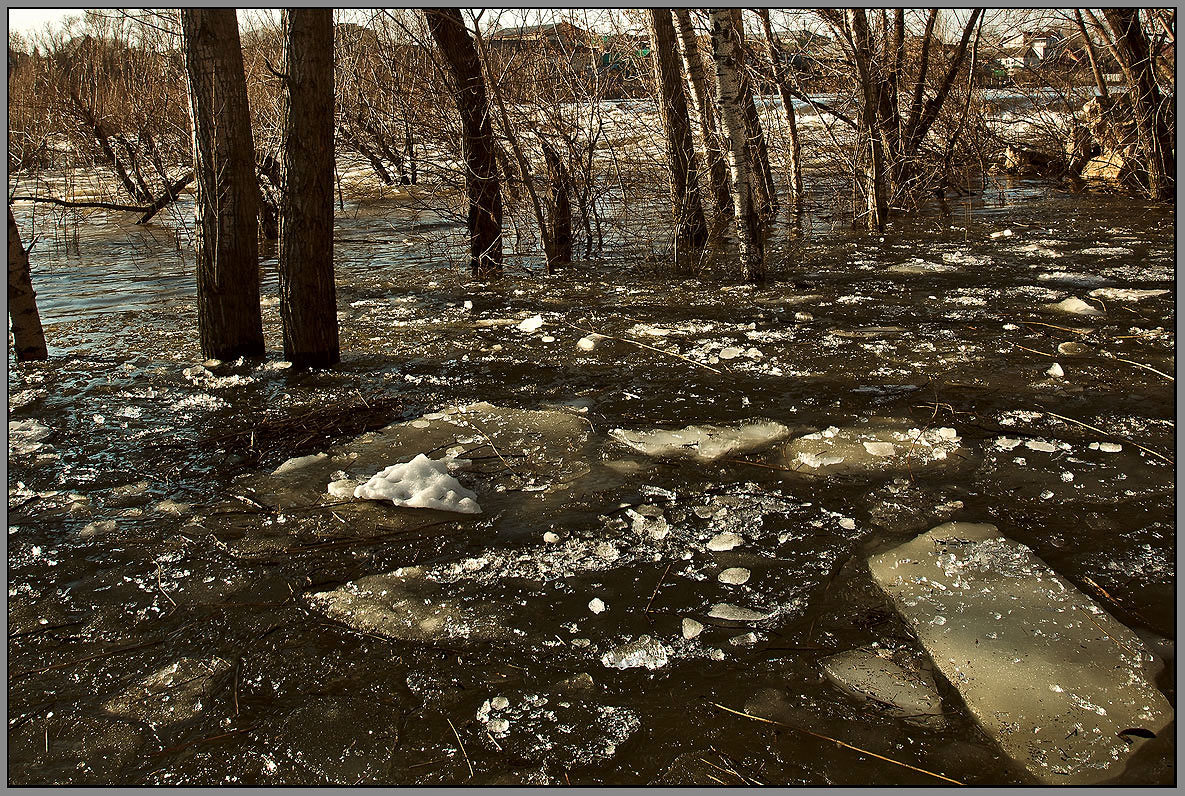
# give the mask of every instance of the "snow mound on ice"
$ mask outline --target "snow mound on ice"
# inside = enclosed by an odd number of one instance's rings
[[[396,506],[412,508],[426,508],[460,513],[475,514],[482,511],[476,500],[477,495],[463,486],[449,473],[450,465],[458,465],[466,461],[449,458],[433,460],[420,453],[409,462],[390,466],[375,475],[354,490],[354,497],[373,500],[389,500]]]

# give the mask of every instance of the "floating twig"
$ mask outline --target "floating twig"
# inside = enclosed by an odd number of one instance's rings
[[[1104,435],[1123,440],[1148,453],[1161,459],[1170,464],[1174,464],[1174,460],[1160,453],[1139,444],[1127,438],[1071,418],[1063,416],[1045,409],[1041,409],[1042,412],[1050,416],[1075,424]]]
[[[595,334],[607,338],[630,344],[662,354],[674,357],[721,375],[727,375],[726,372],[710,366],[705,363],[699,362],[688,357],[645,344],[631,339],[618,337],[606,334],[589,329],[585,329],[570,323],[564,322],[568,326],[589,335]]]
[[[669,562],[667,566],[655,587],[655,588],[648,602],[644,611],[645,615],[650,613],[650,607],[656,597],[661,586],[673,563],[674,562]]]
[[[468,768],[470,780],[474,775],[474,771],[459,735],[455,727],[449,718],[445,717],[448,724],[457,742],[465,762]]]
[[[961,786],[965,783],[925,769],[875,753],[828,736],[798,727],[733,709],[714,702],[709,702],[715,707],[726,712],[753,720],[781,727],[834,743],[839,746],[921,773]]]

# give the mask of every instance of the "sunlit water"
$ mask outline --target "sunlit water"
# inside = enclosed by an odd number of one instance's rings
[[[474,783],[935,784],[935,778],[792,730],[727,714],[712,706],[773,705],[776,719],[969,784],[1026,783],[945,688],[946,730],[923,729],[849,699],[821,678],[820,658],[869,643],[914,650],[917,644],[869,579],[866,556],[950,519],[996,523],[1125,623],[1155,640],[1169,664],[1158,683],[1174,702],[1174,473],[1175,440],[1173,211],[1118,196],[1057,194],[1027,184],[897,220],[882,239],[816,211],[795,234],[783,224],[770,243],[774,280],[764,289],[737,284],[726,252],[709,257],[700,276],[674,276],[668,260],[621,238],[600,263],[578,263],[549,278],[527,257],[496,285],[471,284],[462,268],[457,227],[395,202],[348,207],[339,220],[336,250],[343,365],[308,374],[282,368],[273,258],[264,262],[264,313],[269,359],[182,372],[199,364],[190,254],[168,223],[138,229],[114,218],[43,236],[31,258],[52,360],[9,367],[10,421],[39,420],[48,433],[9,437],[9,751],[11,783]],[[530,515],[450,516],[421,534],[365,534],[316,506],[284,513],[234,500],[242,479],[396,421],[473,400],[509,407],[586,409],[592,463],[631,458],[607,432],[766,418],[806,431],[882,417],[905,418],[919,429],[954,428],[972,455],[964,467],[866,477],[803,477],[778,464],[777,447],[714,464],[644,461],[630,477],[608,478]],[[352,630],[308,609],[307,596],[367,575],[483,557],[493,571],[550,532],[592,544],[612,539],[627,565],[555,577],[555,610],[530,602],[538,632],[509,642],[410,643]],[[112,700],[179,659],[226,662],[205,675],[197,709],[175,721],[148,723],[110,709]],[[679,622],[720,601],[785,607],[750,646],[729,644],[742,629],[711,626],[683,647]],[[607,668],[600,659],[612,644],[644,633],[685,651],[657,670]],[[1102,298],[1099,316],[1066,315],[1045,306],[1104,287],[1170,290],[1138,301]],[[1162,738],[1128,768],[1130,782],[1173,782],[1175,750]],[[662,545],[643,544],[618,520],[640,506],[657,506],[672,530]],[[747,557],[711,556],[693,541],[726,530],[748,536]],[[516,590],[493,575],[467,588],[491,601],[513,601]],[[495,740],[482,705],[503,695],[509,731]],[[575,343],[591,331],[632,341],[581,353]],[[715,573],[738,564],[756,573],[743,587],[718,584]],[[478,321],[543,317],[537,332]],[[610,607],[601,615],[579,608],[596,595]],[[571,685],[578,673],[591,675],[591,689]]]

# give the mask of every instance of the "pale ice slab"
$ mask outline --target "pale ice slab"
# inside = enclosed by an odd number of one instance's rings
[[[1172,292],[1166,289],[1140,289],[1105,287],[1090,291],[1089,295],[1094,298],[1123,301],[1140,301],[1146,298],[1167,294]]]
[[[1137,728],[1159,734],[1174,720],[1173,708],[1149,680],[1157,662],[1137,636],[1047,566],[1025,546],[1003,537],[994,525],[949,522],[869,560],[870,573],[926,649],[935,666],[958,691],[971,714],[1002,749],[1044,784],[1081,785],[1102,782],[1117,776],[1145,739],[1119,736],[1120,731]]]
[[[231,669],[231,664],[221,658],[215,657],[208,660],[181,658],[155,672],[132,686],[125,692],[109,699],[104,705],[105,710],[113,714],[137,719],[154,726],[161,726],[191,719],[201,712],[217,684],[217,679]]]
[[[36,419],[9,421],[8,427],[10,452],[16,454],[25,454],[34,453],[46,445],[41,441],[52,433],[51,429]]]
[[[1046,305],[1049,309],[1074,314],[1090,316],[1102,316],[1104,313],[1094,306],[1076,297],[1069,297],[1059,302]]]
[[[633,431],[622,429],[613,429],[609,434],[631,448],[653,457],[691,458],[703,461],[714,461],[726,456],[760,449],[786,438],[790,433],[790,429],[782,424],[770,421],[751,421],[734,426],[723,426],[713,425],[691,426],[678,430]]]
[[[784,464],[790,471],[813,475],[879,475],[939,470],[948,471],[959,469],[973,462],[972,452],[963,446],[957,430],[949,427],[917,428],[910,419],[870,418],[850,426],[840,427],[834,426],[789,440],[784,449]]]
[[[648,635],[642,635],[636,639],[614,648],[602,656],[601,661],[605,667],[619,669],[636,668],[657,669],[664,666],[668,663],[670,651],[664,644]]]
[[[280,475],[298,470],[311,465],[321,462],[327,458],[327,454],[324,452],[306,456],[291,458],[287,460],[273,470],[272,475]]]
[[[368,481],[355,489],[353,497],[376,500],[389,500],[396,506],[412,508],[425,508],[460,513],[474,514],[481,513],[476,494],[463,486],[449,472],[449,464],[458,460],[447,458],[433,460],[420,453],[409,462],[390,466],[375,475]]]
[[[914,723],[937,727],[943,725],[941,701],[932,674],[915,665],[901,666],[888,650],[864,647],[824,658],[820,663],[825,677],[838,688],[858,700],[873,700],[884,705],[889,713]]]

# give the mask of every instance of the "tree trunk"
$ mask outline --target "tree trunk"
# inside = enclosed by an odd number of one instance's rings
[[[1109,91],[1098,62],[1098,57],[1093,40],[1086,27],[1081,11],[1077,7],[1074,11],[1076,24],[1083,41],[1099,95],[1103,99],[1108,99]]]
[[[650,8],[649,12],[654,37],[652,51],[659,92],[659,102],[667,139],[667,149],[671,194],[676,226],[677,250],[691,249],[698,250],[707,242],[708,232],[698,188],[698,165],[684,90],[684,80],[677,50],[670,8]]]
[[[257,222],[259,195],[239,33],[235,9],[182,8],[181,23],[192,115],[198,215],[196,247],[198,322],[202,356],[229,360],[241,356],[262,356],[264,347],[260,309]]]
[[[300,367],[332,366],[340,360],[333,255],[334,81],[333,68],[333,10],[304,8],[283,11],[285,96],[283,136],[283,190],[281,197],[279,260],[280,313],[282,317],[285,359]]]
[[[475,278],[500,277],[502,272],[502,201],[495,159],[495,148],[485,84],[477,51],[462,18],[460,8],[433,8],[424,10],[431,34],[447,64],[455,85],[454,96],[462,120],[462,148],[466,169],[466,182],[469,208],[467,221],[471,244],[471,270]]]
[[[787,127],[790,146],[788,167],[792,203],[796,211],[802,210],[804,201],[801,162],[801,149],[796,120],[796,114],[785,68],[779,53],[779,43],[772,30],[768,8],[754,9],[761,20],[765,34],[774,77],[782,101],[787,123]]]
[[[756,176],[755,184],[760,201],[759,211],[764,219],[773,218],[777,211],[778,201],[775,183],[768,156],[768,149],[759,115],[753,98],[754,93],[745,64],[745,38],[741,8],[731,8],[733,28],[736,32],[737,52],[737,72],[740,95],[750,152],[750,161]]]
[[[31,283],[29,260],[21,241],[19,231],[10,207],[8,213],[8,308],[16,358],[20,361],[48,359],[46,343],[36,304],[36,296]]]
[[[540,143],[547,165],[549,177],[548,208],[548,217],[549,233],[545,239],[547,246],[546,256],[549,274],[553,272],[556,267],[570,263],[572,258],[573,242],[573,233],[570,196],[570,180],[568,171],[553,148],[544,139],[540,138]]]
[[[1115,53],[1129,88],[1128,95],[1139,142],[1145,162],[1149,197],[1154,200],[1170,198],[1173,194],[1172,184],[1175,173],[1172,134],[1164,120],[1164,109],[1153,66],[1148,40],[1139,20],[1139,10],[1134,8],[1103,8],[1103,14],[1112,32]]]
[[[751,282],[763,282],[766,276],[761,225],[754,199],[754,182],[756,178],[750,164],[750,155],[739,71],[741,67],[740,43],[730,8],[710,9],[711,35],[717,78],[717,98],[727,136],[728,158],[731,174],[731,190],[744,279]]]
[[[705,72],[697,38],[691,24],[690,15],[687,9],[673,9],[676,20],[681,52],[691,92],[690,96],[699,121],[701,135],[708,165],[712,196],[718,213],[722,216],[730,216],[733,211],[732,197],[729,187],[725,149],[716,123],[713,98],[709,94]]]
[[[875,59],[871,49],[871,40],[864,9],[849,9],[846,17],[848,28],[851,32],[853,52],[863,96],[859,118],[859,136],[867,142],[867,158],[865,162],[864,191],[866,202],[866,224],[869,229],[883,231],[888,216],[888,205],[885,181],[886,173],[883,140],[880,127],[880,97],[882,88]]]

